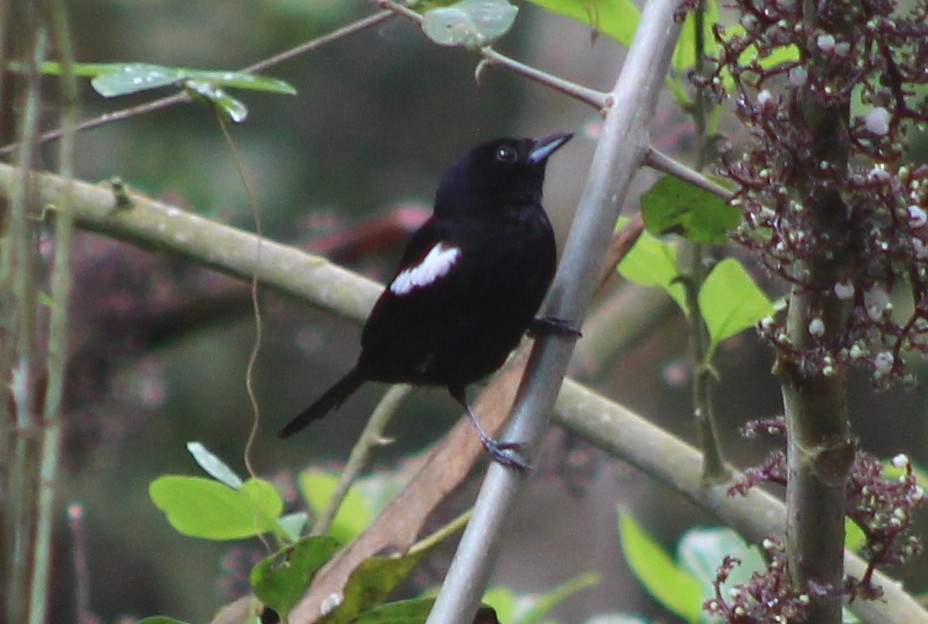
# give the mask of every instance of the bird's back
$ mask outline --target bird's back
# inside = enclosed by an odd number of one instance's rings
[[[555,244],[551,226],[539,202],[497,210],[491,220],[483,213],[431,219],[411,240],[401,266],[408,272],[403,277],[400,270],[378,300],[362,335],[362,352],[358,364],[376,381],[444,385],[465,385],[481,379],[497,369],[520,340],[538,310],[554,274],[556,259]],[[422,267],[428,257],[434,273],[414,275],[408,267]],[[412,284],[416,277],[432,281],[419,287]]]

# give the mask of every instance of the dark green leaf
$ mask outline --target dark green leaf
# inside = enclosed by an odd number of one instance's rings
[[[424,598],[399,601],[385,604],[365,612],[358,617],[353,624],[421,624],[425,622],[434,604],[434,598]]]
[[[197,477],[168,475],[154,479],[149,488],[149,494],[155,505],[165,513],[170,524],[179,532],[185,535],[215,540],[239,539],[267,532],[280,532],[277,522],[283,508],[283,502],[273,485],[263,480],[254,478],[247,481],[238,490],[213,480]]]
[[[310,536],[303,539],[258,563],[251,571],[251,584],[257,598],[264,604],[269,606],[281,614],[287,614],[302,599],[315,572],[331,558],[339,548],[338,542],[330,536]]]
[[[679,568],[664,549],[639,525],[629,513],[620,511],[618,528],[623,554],[629,567],[646,590],[662,605],[686,621],[694,624],[700,620],[703,600],[702,589],[697,579],[687,572]]]
[[[319,624],[348,624],[354,621],[360,614],[373,608],[381,602],[399,583],[405,579],[427,554],[428,549],[412,554],[383,557],[372,557],[359,565],[351,575],[344,589],[344,597],[342,603],[329,615],[319,620]]]
[[[436,43],[446,46],[462,46],[473,49],[482,47],[491,43],[509,31],[519,10],[507,0],[463,0],[449,6],[430,9],[423,14],[422,28],[425,34]]]
[[[645,225],[649,232],[657,236],[673,233],[678,234],[689,240],[700,243],[723,244],[729,242],[729,232],[739,225],[741,213],[737,207],[730,206],[720,197],[673,176],[664,176],[647,192],[641,198],[641,209]]]
[[[773,305],[740,263],[732,258],[726,258],[717,264],[705,279],[698,296],[699,306],[710,337],[710,344],[706,354],[706,362],[710,361],[718,345],[726,339],[752,326],[763,318],[775,312]]]
[[[626,47],[630,46],[640,15],[638,8],[632,0],[530,0],[535,4],[557,13],[567,16],[584,23],[614,39]]]

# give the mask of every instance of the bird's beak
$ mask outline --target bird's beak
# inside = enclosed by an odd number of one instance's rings
[[[566,133],[559,133],[550,135],[541,139],[536,140],[535,144],[529,155],[529,161],[533,163],[544,163],[550,155],[566,143],[574,134],[568,132]]]

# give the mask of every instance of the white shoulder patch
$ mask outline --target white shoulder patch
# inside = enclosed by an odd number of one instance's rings
[[[460,249],[451,246],[446,247],[444,243],[437,243],[428,253],[419,264],[405,269],[396,276],[389,286],[390,291],[397,295],[405,295],[417,288],[429,285],[447,274],[456,262],[460,254]]]

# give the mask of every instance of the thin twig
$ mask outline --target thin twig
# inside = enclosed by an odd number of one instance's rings
[[[351,486],[367,465],[367,460],[372,449],[381,445],[384,429],[412,389],[409,385],[393,385],[380,401],[354,446],[333,493],[326,506],[313,526],[312,535],[319,535],[327,533]]]
[[[36,387],[36,305],[37,297],[32,224],[29,219],[29,207],[33,198],[34,162],[41,107],[41,92],[38,68],[44,58],[48,39],[48,27],[35,10],[23,26],[32,36],[32,53],[25,96],[18,121],[21,148],[17,152],[17,166],[10,199],[9,220],[4,248],[4,266],[12,271],[14,353],[12,358],[11,391],[16,418],[16,429],[11,491],[15,493],[4,507],[11,510],[12,523],[4,532],[4,551],[11,553],[5,561],[11,562],[8,591],[7,615],[10,622],[30,622],[29,605],[32,579],[31,558],[34,548],[39,460],[36,435],[38,421]]]
[[[45,624],[50,594],[48,588],[52,563],[52,549],[56,490],[59,484],[59,468],[62,438],[62,409],[68,357],[68,321],[71,284],[71,256],[74,221],[71,205],[73,199],[76,128],[79,117],[78,88],[73,68],[73,52],[64,0],[54,0],[50,7],[49,21],[54,45],[61,58],[61,114],[63,137],[59,147],[59,172],[66,181],[55,223],[54,237],[55,243],[50,283],[50,291],[52,302],[49,318],[46,366],[47,382],[45,393],[37,493],[36,523],[30,596],[30,621],[36,624]]]
[[[391,11],[381,11],[288,50],[248,66],[239,71],[249,73],[254,73],[291,59],[300,54],[315,50],[323,45],[333,42],[374,26],[393,16]],[[103,114],[97,117],[86,120],[78,124],[77,130],[81,131],[163,109],[178,104],[191,102],[192,98],[186,89],[174,94],[120,110]],[[64,129],[59,128],[40,135],[39,143],[43,143],[61,138]],[[0,147],[0,156],[8,155],[16,149],[17,143]]]
[[[550,294],[545,314],[577,324],[583,319],[596,285],[596,277],[631,181],[645,157],[651,116],[656,105],[680,27],[673,17],[678,5],[677,0],[650,0],[644,7],[640,21],[620,74],[610,95],[613,102],[606,115],[589,174]],[[473,620],[498,553],[502,534],[524,479],[523,475],[494,463],[490,466],[475,505],[472,519],[464,533],[426,624],[456,624]],[[503,440],[517,440],[534,449],[546,429],[549,415],[563,381],[576,338],[562,336],[546,336],[536,342]]]
[[[697,171],[681,163],[651,145],[648,150],[643,164],[654,169],[676,177],[695,185],[704,190],[725,199],[731,198],[731,192],[722,186],[701,174]]]
[[[501,66],[587,104],[602,112],[613,104],[610,95],[566,80],[522,63],[496,51],[490,46],[484,46],[478,51],[483,60],[475,72],[478,78],[484,66]],[[422,15],[403,5],[391,0],[375,0],[376,5],[408,19],[421,26],[423,19]]]

